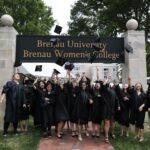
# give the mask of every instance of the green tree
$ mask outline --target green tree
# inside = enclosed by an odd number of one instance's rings
[[[126,23],[129,19],[133,18],[137,20],[139,24],[138,29],[141,30],[145,30],[145,39],[147,43],[147,48],[146,46],[147,54],[147,59],[150,63],[150,44],[147,39],[148,39],[148,35],[150,31],[150,0],[79,0],[72,6],[71,13],[71,21],[67,24],[69,25],[69,29],[68,33],[71,35],[77,35],[83,32],[87,35],[96,35],[94,34],[101,36],[117,36],[118,33],[121,33],[126,31]],[[150,75],[150,66],[147,62],[147,67],[148,75]]]
[[[14,26],[16,29],[20,34],[31,35],[49,35],[50,30],[54,24],[55,21],[52,16],[51,8],[45,5],[43,1],[41,0],[0,0],[0,13],[1,15],[6,14],[10,14],[14,19]]]
[[[138,21],[139,25],[138,29],[144,29],[146,33],[146,39],[150,30],[150,20],[149,22],[150,16],[150,1],[148,0],[96,0],[78,0],[72,8],[71,13],[71,20],[69,23],[69,29],[68,33],[71,35],[79,34],[81,32],[85,32],[85,34],[92,35],[96,33],[97,33],[103,36],[115,36],[118,34],[116,33],[121,33],[125,31],[126,30],[126,26],[125,25],[128,20],[132,18],[136,19]]]

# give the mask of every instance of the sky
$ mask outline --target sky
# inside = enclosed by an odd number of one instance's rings
[[[51,7],[52,9],[53,16],[54,20],[56,20],[55,24],[51,31],[51,34],[55,35],[54,31],[55,25],[59,25],[63,27],[62,29],[62,33],[67,33],[68,27],[67,23],[70,19],[70,15],[71,5],[73,5],[76,0],[43,0],[46,5]],[[61,72],[60,77],[62,76],[62,77],[66,75],[66,71],[63,67],[59,67],[58,65],[50,63],[23,63],[22,66],[30,73],[34,75],[41,76],[50,76],[52,73],[54,68]],[[38,65],[42,65],[42,72],[35,72],[35,66]],[[19,71],[22,72],[22,70]],[[21,69],[20,67],[19,69]]]
[[[53,16],[55,21],[56,19],[55,25],[59,25],[63,27],[62,29],[62,33],[67,33],[68,27],[67,23],[70,19],[70,15],[71,5],[73,5],[74,4],[76,0],[43,0],[46,5],[51,7],[52,9]],[[56,26],[54,26],[51,31],[51,34],[54,34],[54,32],[53,32],[55,27]]]

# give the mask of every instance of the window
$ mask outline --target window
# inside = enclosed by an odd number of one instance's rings
[[[108,78],[109,74],[109,68],[104,68],[103,71],[103,78],[106,79]]]

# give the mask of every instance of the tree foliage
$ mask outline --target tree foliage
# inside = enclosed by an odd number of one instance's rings
[[[121,33],[125,31],[126,30],[126,26],[125,26],[127,21],[132,18],[136,19],[138,21],[139,25],[138,29],[143,30],[144,28],[146,35],[146,39],[150,30],[150,1],[148,0],[96,0],[78,0],[72,8],[71,13],[71,20],[69,23],[69,31],[68,31],[70,35],[76,35],[80,33],[81,32],[83,32],[88,35],[98,34],[102,36],[115,36],[118,34],[116,33]]]
[[[14,19],[14,26],[16,29],[20,34],[33,35],[49,35],[49,32],[55,21],[54,20],[52,16],[51,8],[45,5],[43,1],[41,0],[0,0],[0,13],[1,15],[6,14],[10,14]]]
[[[147,43],[146,45],[147,55],[147,67],[148,75],[150,75],[150,64],[149,66],[150,58],[150,44],[147,39],[148,39],[148,35],[150,32],[150,0],[79,0],[72,6],[71,15],[71,20],[69,23],[69,29],[68,33],[71,35],[78,35],[83,32],[84,32],[85,35],[90,35],[109,36],[117,36],[118,33],[122,33],[126,31],[126,23],[129,19],[133,18],[137,20],[139,25],[137,30],[144,30],[145,32],[145,39]]]

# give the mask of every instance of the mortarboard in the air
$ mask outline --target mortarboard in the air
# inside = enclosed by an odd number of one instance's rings
[[[42,65],[36,65],[35,70],[36,71],[37,71],[41,72],[42,70]]]
[[[90,62],[92,64],[98,56],[98,52],[96,52],[92,54],[91,55],[88,60],[88,62]]]
[[[126,43],[124,47],[127,52],[129,53],[133,53],[133,47],[132,47],[128,44]]]
[[[57,70],[55,68],[53,73],[57,75],[61,73]]]
[[[58,25],[56,25],[54,31],[55,33],[60,34],[62,30],[62,27]]]
[[[61,57],[59,57],[56,61],[55,63],[60,66],[62,66],[66,63],[66,59]]]
[[[100,48],[99,48],[93,44],[92,46],[95,51],[100,51]]]
[[[70,71],[74,68],[74,64],[69,62],[66,62],[65,64],[65,68],[66,70],[70,70]]]

